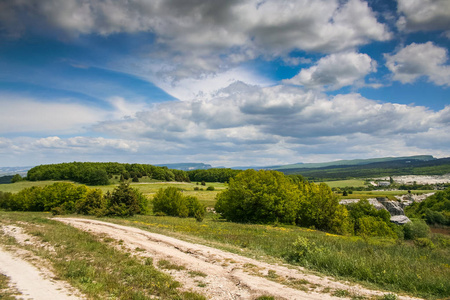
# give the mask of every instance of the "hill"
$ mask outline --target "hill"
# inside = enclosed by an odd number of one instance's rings
[[[352,178],[362,178],[386,176],[413,175],[442,175],[450,173],[450,158],[433,159],[423,160],[427,157],[402,157],[402,158],[383,160],[375,162],[360,164],[329,165],[329,166],[314,168],[303,167],[295,168],[281,168],[275,169],[288,175],[295,174],[299,174],[310,180],[336,180]]]
[[[166,167],[170,169],[173,169],[187,171],[202,169],[208,169],[212,168],[212,166],[208,164],[200,163],[175,163],[171,164],[157,164],[154,166],[162,167]]]

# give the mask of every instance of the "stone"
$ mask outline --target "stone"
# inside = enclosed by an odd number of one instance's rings
[[[403,225],[411,221],[407,216],[403,215],[395,215],[390,218],[390,221],[398,225]]]

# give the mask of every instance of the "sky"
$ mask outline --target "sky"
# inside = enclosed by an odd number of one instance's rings
[[[127,0],[0,0],[0,166],[23,166],[76,161],[110,161],[151,164],[201,162],[217,166],[261,166],[367,158],[417,155],[450,156],[450,0],[227,0]]]

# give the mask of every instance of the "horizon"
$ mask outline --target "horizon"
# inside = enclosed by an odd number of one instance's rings
[[[110,161],[151,164],[197,161],[216,166],[267,166],[387,157],[413,156],[428,152],[435,157],[450,157],[450,5],[448,1],[427,1],[323,0],[319,1],[291,0],[285,2],[248,0],[235,2],[210,1],[190,3],[180,0],[167,2],[111,1],[106,5],[98,0],[56,2],[49,0],[31,0],[24,3],[14,0],[2,1],[0,16],[0,165],[25,166],[74,161]]]

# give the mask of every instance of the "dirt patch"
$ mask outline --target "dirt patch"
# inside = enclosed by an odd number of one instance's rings
[[[270,295],[282,299],[343,299],[332,296],[335,291],[347,290],[349,295],[370,297],[383,295],[383,292],[370,290],[350,283],[337,281],[329,277],[322,277],[304,273],[301,268],[296,268],[275,264],[270,264],[202,245],[187,242],[159,234],[148,232],[140,229],[94,220],[71,218],[54,218],[54,219],[91,233],[117,241],[116,245],[124,248],[136,255],[152,257],[155,266],[171,274],[174,278],[182,283],[185,289],[192,290],[204,294],[210,299],[253,299],[261,295]],[[402,296],[398,299],[418,299]]]

